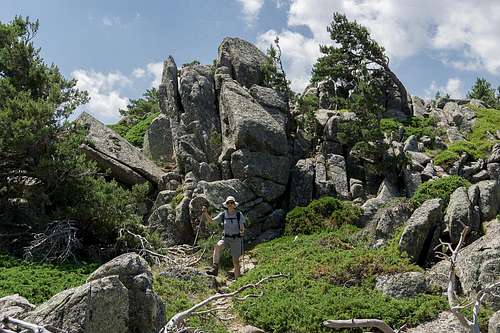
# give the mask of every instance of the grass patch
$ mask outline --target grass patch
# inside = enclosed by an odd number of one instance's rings
[[[211,295],[217,293],[208,284],[208,280],[201,277],[196,277],[190,280],[182,280],[165,276],[161,276],[158,272],[154,272],[153,288],[166,303],[166,309],[165,316],[167,321],[174,315],[179,312],[187,309]],[[187,320],[187,326],[194,327],[205,332],[224,333],[228,332],[224,325],[211,316],[205,318],[197,317],[193,317]]]
[[[56,294],[66,289],[79,286],[84,283],[90,273],[97,269],[99,265],[85,263],[81,265],[63,265],[41,264],[23,261],[8,255],[0,254],[0,295],[2,297],[16,293],[26,298],[31,302],[35,304],[40,304],[47,300]]]
[[[332,197],[323,197],[317,200],[313,200],[307,207],[296,207],[287,213],[286,219],[285,232],[286,235],[304,234],[309,234],[324,230],[331,230],[343,224],[352,224],[358,219],[362,212],[360,208],[347,201],[342,201]]]
[[[133,145],[137,147],[142,148],[145,134],[147,130],[155,118],[159,116],[159,113],[153,113],[141,120],[135,124],[130,126],[123,122],[119,122],[119,123],[108,126],[128,141]]]
[[[449,200],[451,194],[458,188],[463,186],[468,187],[471,185],[469,181],[459,176],[448,176],[436,180],[424,182],[419,186],[410,200],[410,203],[414,209],[415,208],[419,207],[423,202],[429,199],[438,198],[443,199],[444,203],[443,207],[447,207]]]
[[[243,302],[236,303],[236,307],[241,317],[247,322],[270,332],[331,332],[331,330],[323,328],[321,324],[326,319],[381,318],[394,327],[401,327],[405,322],[413,326],[436,317],[439,312],[447,308],[447,303],[444,297],[432,295],[421,295],[412,299],[396,299],[382,295],[379,291],[374,289],[375,274],[420,270],[399,253],[396,239],[380,249],[367,248],[366,241],[358,236],[359,229],[354,226],[345,224],[336,230],[326,233],[299,236],[297,240],[292,236],[287,236],[262,244],[250,251],[259,264],[235,283],[231,288],[236,288],[244,284],[256,281],[265,276],[278,273],[289,274],[288,278],[273,281],[263,286],[263,296],[259,298],[250,298]],[[347,282],[354,279],[355,283]]]

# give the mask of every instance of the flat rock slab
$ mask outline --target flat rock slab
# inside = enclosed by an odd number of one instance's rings
[[[106,169],[109,168],[116,179],[126,184],[132,185],[149,181],[157,185],[164,172],[149,159],[137,148],[132,145],[119,135],[89,114],[85,112],[75,121],[88,129],[87,139],[88,144],[81,147],[86,154],[97,162],[99,166]]]

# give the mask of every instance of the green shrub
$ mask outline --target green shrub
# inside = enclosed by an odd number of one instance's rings
[[[79,265],[63,265],[41,264],[32,263],[20,260],[10,256],[0,254],[0,287],[0,298],[9,295],[17,293],[26,298],[32,303],[39,304],[47,300],[56,294],[66,289],[78,286],[84,283],[90,273],[97,269],[98,265],[96,264],[83,263]]]
[[[400,127],[405,126],[400,122],[392,118],[384,118],[380,120],[380,125],[381,129],[383,132],[388,134],[392,132],[398,132]]]
[[[421,184],[417,189],[410,201],[411,205],[415,208],[419,207],[423,202],[429,199],[438,198],[443,199],[445,208],[448,204],[450,195],[458,188],[463,186],[468,187],[471,185],[469,181],[459,176],[448,176],[432,181],[428,181]]]
[[[258,298],[249,298],[242,302],[235,302],[236,309],[245,322],[271,332],[332,332],[321,325],[323,321],[329,319],[378,318],[383,320],[393,327],[400,327],[405,323],[413,326],[436,317],[440,312],[448,307],[446,300],[443,296],[423,295],[408,299],[395,299],[384,295],[375,289],[375,274],[421,270],[416,266],[412,265],[408,258],[401,257],[396,242],[391,242],[379,249],[369,248],[364,240],[358,238],[356,226],[344,225],[332,232],[299,236],[295,238],[291,236],[284,237],[259,245],[251,251],[250,255],[256,258],[259,265],[236,281],[230,288],[235,289],[245,284],[254,282],[265,276],[279,273],[288,274],[286,278],[269,282],[261,288],[262,296]]]
[[[391,118],[387,118],[381,119],[380,125],[383,132],[388,134],[392,132],[398,132],[400,127],[403,127],[403,132],[404,138],[414,135],[418,137],[427,136],[434,140],[435,137],[443,134],[443,130],[437,126],[437,122],[433,117],[428,118],[412,117],[407,121],[403,123]]]
[[[332,229],[345,223],[352,224],[358,219],[361,214],[361,209],[349,202],[344,202],[332,197],[324,197],[313,201],[306,207],[296,207],[289,212],[286,217],[285,234],[289,235],[300,234],[309,234],[326,229]]]
[[[148,116],[144,119],[140,121],[135,125],[130,128],[126,133],[124,137],[125,139],[135,146],[142,148],[145,134],[152,122],[159,114],[155,113]]]

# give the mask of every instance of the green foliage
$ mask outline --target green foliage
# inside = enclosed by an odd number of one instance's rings
[[[385,133],[398,132],[400,127],[403,127],[403,132],[404,138],[414,135],[418,137],[427,136],[433,139],[437,136],[442,135],[443,131],[437,127],[437,120],[431,117],[427,118],[413,117],[405,122],[400,122],[394,119],[390,118],[385,118],[381,120],[381,130]]]
[[[259,245],[249,253],[258,261],[259,265],[244,275],[232,285],[233,289],[245,284],[257,281],[264,276],[280,273],[289,274],[286,278],[272,281],[262,287],[262,297],[249,299],[235,304],[239,314],[246,322],[270,332],[331,332],[322,326],[322,321],[329,319],[378,318],[383,320],[393,327],[400,327],[405,323],[413,326],[436,317],[439,312],[447,308],[447,302],[443,296],[423,295],[409,299],[396,299],[383,295],[374,288],[375,274],[421,270],[399,254],[397,240],[379,249],[369,248],[364,240],[358,236],[356,227],[345,224],[333,232],[297,237],[287,236]]]
[[[422,183],[417,189],[410,201],[410,204],[415,208],[419,207],[423,202],[429,199],[438,198],[443,199],[444,203],[443,207],[446,207],[449,201],[450,195],[458,188],[463,186],[468,187],[471,185],[469,181],[459,176],[448,176],[435,180]]]
[[[318,108],[319,102],[317,96],[313,95],[308,95],[301,97],[299,97],[297,101],[300,112],[303,116],[303,121],[302,128],[308,135],[313,136],[316,134],[316,124],[315,113]]]
[[[179,205],[182,200],[183,200],[184,196],[183,192],[179,191],[178,192],[172,199],[171,203],[171,207],[174,209]]]
[[[134,145],[138,147],[142,148],[144,136],[145,133],[154,119],[160,114],[158,90],[153,87],[145,92],[141,98],[131,100],[126,109],[124,110],[120,110],[120,114],[124,116],[118,123],[108,126]]]
[[[97,269],[98,265],[85,263],[78,265],[62,265],[38,264],[26,262],[7,255],[0,254],[0,285],[0,298],[9,295],[17,293],[26,298],[32,303],[39,304],[47,300],[54,295],[66,289],[78,286],[84,283],[90,273]]]
[[[302,234],[309,234],[324,230],[331,230],[343,224],[352,224],[358,219],[361,214],[361,209],[349,202],[345,201],[341,201],[332,197],[324,197],[313,201],[306,207],[296,207],[287,213],[286,219],[285,234],[289,235]]]
[[[500,107],[500,95],[495,95],[495,90],[487,80],[483,78],[477,77],[476,81],[471,89],[467,94],[467,98],[480,100],[486,104],[487,106],[492,108],[496,107]]]

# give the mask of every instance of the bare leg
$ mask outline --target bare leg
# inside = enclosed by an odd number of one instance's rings
[[[220,239],[214,247],[213,256],[213,263],[214,265],[218,265],[219,263],[221,254],[224,249],[224,241]]]
[[[236,280],[240,275],[240,257],[238,256],[236,257],[232,257],[233,261],[234,269],[234,274]]]

